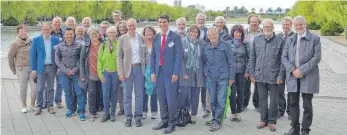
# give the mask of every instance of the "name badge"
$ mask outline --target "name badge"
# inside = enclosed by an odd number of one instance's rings
[[[174,47],[174,43],[172,42],[167,45],[171,48],[173,45]]]
[[[183,50],[185,51],[183,52],[188,52],[188,48],[187,48]]]

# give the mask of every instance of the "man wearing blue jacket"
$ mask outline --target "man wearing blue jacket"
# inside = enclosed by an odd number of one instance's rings
[[[232,85],[235,81],[234,80],[236,72],[236,68],[235,59],[229,44],[223,40],[219,39],[218,29],[215,27],[210,27],[207,32],[208,38],[210,42],[209,42],[204,50],[203,54],[204,70],[205,74],[207,77],[207,87],[209,91],[210,97],[210,101],[213,120],[206,122],[206,125],[210,126],[210,131],[216,131],[220,129],[222,123],[222,119],[224,119],[224,112],[226,104],[227,97],[227,91],[228,87]]]
[[[43,95],[45,90],[47,94],[46,98],[48,110],[49,113],[54,114],[55,112],[53,108],[54,91],[53,87],[54,85],[54,81],[56,73],[57,67],[55,63],[55,46],[60,42],[59,38],[50,35],[51,31],[51,26],[48,24],[43,24],[41,29],[43,34],[37,37],[33,38],[33,42],[32,47],[30,53],[30,62],[32,73],[32,77],[35,78],[37,77],[38,85],[37,84],[38,89],[37,94],[37,109],[35,113],[35,115],[40,115],[44,106],[43,107],[44,101]]]

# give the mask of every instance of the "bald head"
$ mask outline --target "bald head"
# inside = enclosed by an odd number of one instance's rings
[[[117,39],[117,28],[115,26],[111,26],[107,28],[109,29],[106,30],[106,33],[110,40],[113,41]]]

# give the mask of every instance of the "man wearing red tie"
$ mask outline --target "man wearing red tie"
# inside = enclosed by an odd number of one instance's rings
[[[158,93],[160,107],[161,121],[157,126],[153,127],[153,130],[159,130],[165,128],[164,134],[172,133],[175,129],[175,120],[173,117],[177,110],[177,106],[176,102],[178,93],[178,77],[180,73],[181,55],[181,39],[179,35],[169,30],[169,17],[166,15],[161,15],[158,17],[158,21],[161,32],[155,36],[153,42],[151,58],[151,78],[153,82],[156,82],[156,86]]]

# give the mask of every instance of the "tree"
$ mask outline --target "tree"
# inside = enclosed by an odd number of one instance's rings
[[[271,7],[265,12],[268,14],[272,14],[273,12],[272,8]]]
[[[263,13],[264,12],[263,8],[260,8],[259,11],[259,13]]]
[[[278,7],[276,10],[276,13],[281,14],[282,12],[282,8]]]
[[[121,4],[122,5],[121,9],[120,9],[123,15],[124,16],[121,18],[126,19],[130,17],[131,17],[133,12],[132,11],[132,5],[130,1],[122,1]]]
[[[243,5],[240,10],[240,13],[243,14],[247,14],[248,12],[248,11]]]
[[[250,10],[255,13],[257,11],[255,10],[257,9],[253,8]]]

